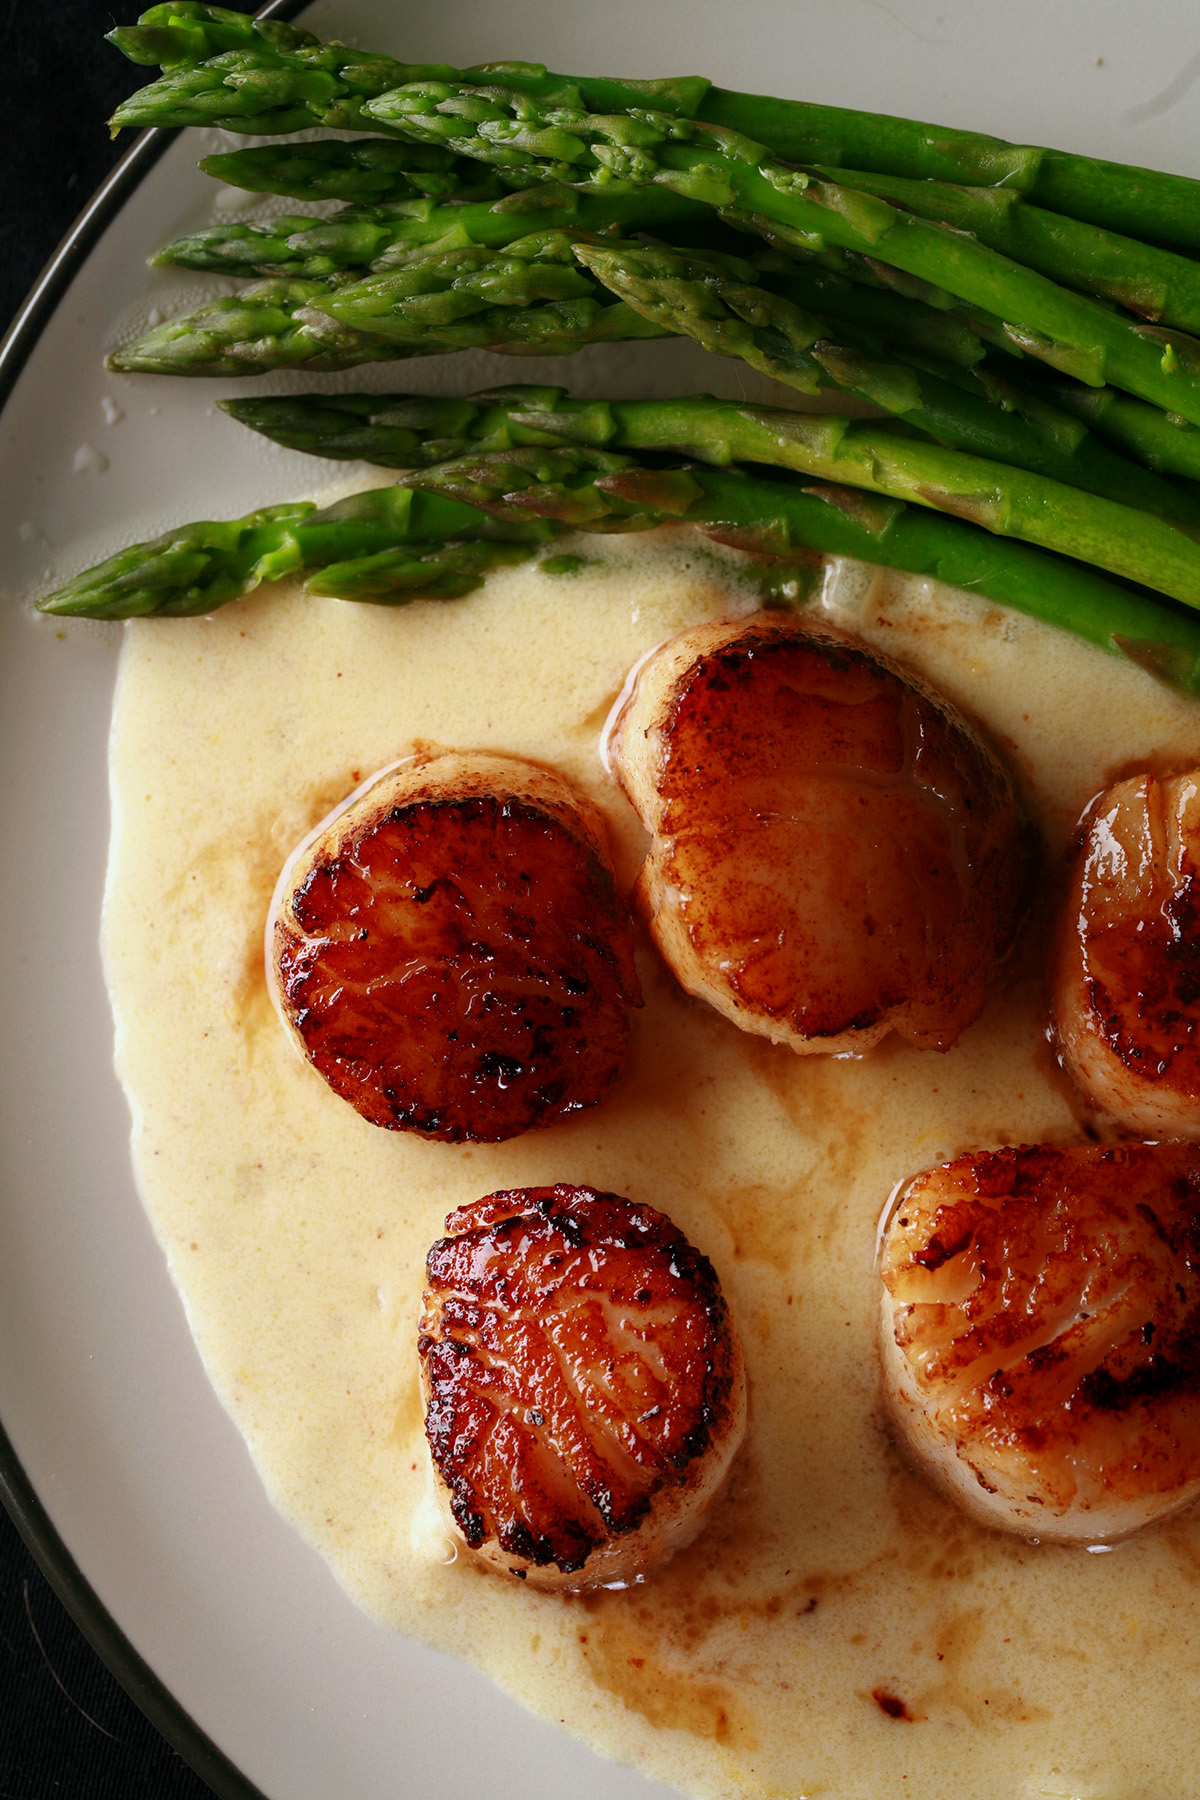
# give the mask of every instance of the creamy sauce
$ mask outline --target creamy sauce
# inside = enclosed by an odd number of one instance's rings
[[[472,1660],[528,1705],[596,1746],[696,1795],[1003,1800],[1178,1800],[1200,1765],[1200,1516],[1099,1554],[1024,1542],[975,1527],[903,1464],[880,1419],[875,1225],[898,1180],[969,1148],[1082,1137],[1072,1100],[1046,1049],[1040,917],[982,1017],[945,1056],[888,1041],[863,1060],[804,1058],[750,1037],[678,993],[642,938],[645,996],[626,1073],[608,1103],[575,1121],[498,1146],[450,1147],[368,1126],[290,1051],[265,991],[261,928],[280,865],[302,835],[366,775],[421,745],[506,751],[551,763],[597,800],[612,824],[619,876],[629,884],[643,852],[638,824],[598,759],[600,729],[632,663],[671,632],[754,605],[727,560],[675,531],[582,546],[591,562],[570,578],[507,570],[466,601],[389,610],[266,591],[207,620],[138,622],[127,629],[112,740],[115,823],[104,942],[141,1187],[213,1382],[248,1441],[274,1502],[323,1553],[356,1600],[388,1624]],[[660,1575],[638,1588],[564,1600],[480,1573],[425,1527],[426,1464],[413,1337],[426,1251],[450,1209],[498,1188],[558,1181],[595,1184],[665,1210],[714,1261],[740,1326],[752,1385],[749,1441],[705,1535]],[[1048,890],[1084,803],[1119,771],[1200,761],[1200,709],[1117,660],[1028,620],[918,581],[844,567],[815,604],[909,664],[987,724],[1010,756],[1047,840]]]

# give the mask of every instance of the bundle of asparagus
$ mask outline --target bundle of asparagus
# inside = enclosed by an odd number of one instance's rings
[[[367,109],[369,100],[421,79],[497,83],[551,106],[606,111],[645,107],[754,136],[783,160],[868,169],[921,179],[1012,189],[1040,205],[1116,230],[1190,250],[1200,249],[1200,182],[906,119],[734,92],[697,77],[648,82],[551,74],[541,65],[514,62],[478,66],[467,71],[403,64],[387,56],[322,42],[311,33],[279,22],[260,21],[194,0],[173,0],[150,8],[135,27],[116,29],[108,38],[136,64],[162,67],[165,75],[131,97],[115,113],[112,126],[203,125],[263,134],[320,126],[378,131],[380,120]]]
[[[1193,691],[1200,691],[1200,618],[1094,573],[1082,564],[925,509],[828,482],[796,481],[729,466],[733,447],[763,448],[776,425],[797,418],[710,401],[608,403],[570,400],[558,389],[514,388],[463,400],[392,397],[369,428],[386,429],[414,467],[394,486],[366,491],[319,512],[311,504],[270,509],[237,521],[188,525],[118,554],[40,603],[53,614],[104,618],[204,614],[269,580],[304,573],[306,592],[387,604],[460,596],[480,584],[490,566],[535,558],[545,573],[568,574],[579,558],[542,552],[564,533],[638,530],[683,523],[756,554],[764,592],[786,602],[806,596],[805,563],[838,554],[935,578],[1048,620]],[[670,467],[636,448],[685,438],[712,462]],[[353,396],[301,404],[305,421],[322,409],[360,420],[371,403]]]
[[[1200,607],[1200,345],[1185,334],[1200,323],[1200,182],[903,121],[733,93],[692,77],[650,83],[555,75],[536,64],[419,68],[190,0],[172,0],[110,36],[126,54],[165,72],[121,107],[112,124],[214,124],[262,135],[320,124],[367,134],[358,140],[271,146],[207,159],[208,172],[261,191],[349,201],[330,219],[299,215],[199,232],[165,247],[156,261],[260,277],[253,287],[159,328],[112,358],[117,369],[226,375],[289,366],[339,368],[468,346],[559,351],[597,340],[681,334],[812,396],[841,390],[885,415],[885,423],[694,400],[583,405],[531,388],[451,404],[366,395],[225,404],[233,416],[289,445],[419,471],[336,521],[371,528],[332,554],[329,515],[293,508],[225,526],[193,526],[105,565],[42,604],[55,612],[199,611],[286,569],[307,571],[309,589],[372,599],[464,592],[494,556],[530,555],[564,529],[632,529],[675,517],[744,541],[751,526],[782,555],[847,553],[933,574],[1039,612],[1193,684],[1198,625],[1143,589]]]

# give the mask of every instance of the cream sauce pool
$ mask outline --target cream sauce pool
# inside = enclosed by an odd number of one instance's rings
[[[597,1747],[695,1795],[880,1800],[1179,1800],[1200,1766],[1200,1514],[1101,1554],[1031,1543],[978,1529],[904,1465],[879,1415],[876,1223],[897,1181],[966,1149],[1033,1140],[1080,1141],[1081,1125],[1047,1049],[1039,919],[978,1023],[944,1056],[888,1041],[862,1061],[799,1057],[746,1035],[676,990],[643,939],[645,999],[625,1076],[605,1105],[569,1123],[498,1146],[445,1146],[368,1126],[291,1052],[264,987],[262,925],[280,865],[301,836],[369,772],[423,746],[502,750],[553,764],[597,800],[611,822],[619,875],[628,885],[641,858],[640,827],[599,761],[599,732],[635,659],[684,625],[753,607],[736,560],[679,531],[584,545],[589,562],[570,577],[509,569],[467,600],[390,610],[265,591],[206,620],[136,622],[127,630],[111,741],[115,818],[103,937],[141,1188],[212,1380],[248,1442],[272,1497],[369,1613],[475,1663],[519,1699]],[[425,1253],[450,1209],[495,1189],[557,1182],[595,1184],[665,1210],[714,1261],[741,1328],[752,1390],[749,1440],[705,1535],[641,1587],[564,1600],[480,1572],[429,1529],[414,1337]],[[986,724],[1010,756],[1045,835],[1050,884],[1079,813],[1099,787],[1128,767],[1200,762],[1200,708],[1123,663],[1031,621],[918,581],[843,566],[813,604],[912,666]]]

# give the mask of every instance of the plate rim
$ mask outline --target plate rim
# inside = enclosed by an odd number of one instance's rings
[[[0,1419],[0,1503],[61,1604],[111,1674],[165,1740],[221,1800],[267,1800],[263,1794],[199,1726],[133,1645],[80,1569],[31,1482]],[[43,268],[0,341],[0,412],[8,401],[23,370],[72,283],[103,234],[179,134],[178,129],[154,127],[141,132],[92,195]],[[253,18],[289,19],[304,9],[309,0],[269,0],[253,12]]]

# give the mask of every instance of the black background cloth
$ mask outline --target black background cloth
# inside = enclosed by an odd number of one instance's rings
[[[130,130],[111,143],[105,121],[122,98],[157,72],[136,68],[103,41],[105,31],[135,21],[142,7],[119,0],[0,0],[0,58],[4,69],[0,233],[0,329],[6,329],[46,261],[109,169],[135,138]],[[58,1601],[0,1507],[0,1795],[5,1800],[211,1800],[210,1790],[156,1732],[91,1650]],[[243,0],[222,0],[236,10],[255,10]]]

